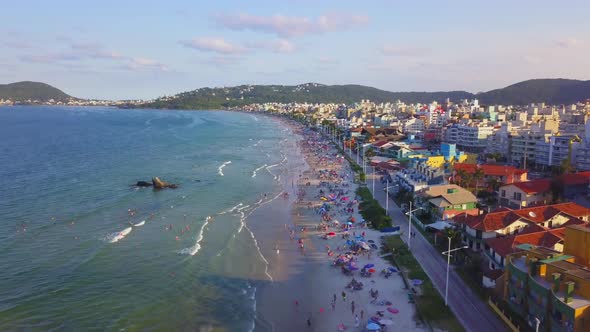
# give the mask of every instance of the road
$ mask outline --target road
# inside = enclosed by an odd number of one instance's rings
[[[449,279],[448,304],[466,331],[483,332],[508,331],[506,325],[502,322],[485,302],[480,299],[451,267]],[[416,236],[411,241],[411,251],[443,298],[445,293],[446,273],[447,264],[446,260],[423,236],[420,232],[413,227]],[[408,239],[408,217],[390,198],[389,205],[389,214],[392,218],[394,225],[399,225],[404,235],[402,239],[407,243]],[[367,179],[367,188],[372,191],[372,186],[373,175],[375,179],[375,189],[374,196],[385,209],[386,194],[384,190],[385,185],[381,183],[379,174],[368,174]]]

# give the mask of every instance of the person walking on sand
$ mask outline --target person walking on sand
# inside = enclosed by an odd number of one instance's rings
[[[307,325],[310,329],[311,327],[311,317],[308,317],[307,321]]]
[[[346,302],[346,291],[345,293],[343,290],[342,295],[343,302]]]
[[[357,329],[360,325],[360,323],[358,315],[356,315],[355,318],[355,327],[357,327]]]
[[[351,307],[352,315],[354,315],[355,311],[355,304],[354,299],[351,303]]]
[[[364,311],[365,310],[361,309],[360,314],[360,319],[363,320],[364,318]]]
[[[335,293],[333,295],[333,302],[335,303],[337,301],[337,297]]]

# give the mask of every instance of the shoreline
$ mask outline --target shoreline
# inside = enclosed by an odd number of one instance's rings
[[[294,133],[298,133],[297,147],[307,167],[298,179],[293,191],[300,191],[300,200],[291,204],[291,224],[279,236],[282,245],[287,244],[286,248],[280,247],[281,257],[285,251],[285,259],[289,260],[288,264],[282,267],[286,277],[270,283],[263,283],[256,295],[258,316],[255,331],[299,331],[303,330],[320,331],[338,330],[339,325],[345,325],[347,331],[361,331],[367,324],[368,317],[375,316],[377,311],[386,312],[381,319],[387,319],[391,329],[409,331],[426,331],[425,327],[416,320],[416,308],[407,301],[407,290],[400,276],[395,274],[386,279],[377,272],[371,278],[362,278],[357,271],[353,278],[364,283],[364,289],[360,291],[351,291],[345,288],[352,278],[344,275],[332,262],[335,256],[344,253],[346,241],[341,238],[342,231],[334,228],[338,236],[327,240],[320,238],[326,232],[315,230],[322,219],[315,208],[323,201],[319,200],[320,190],[325,190],[327,186],[335,191],[340,190],[352,200],[355,196],[357,185],[353,183],[354,175],[347,161],[341,158],[337,163],[337,150],[317,133],[294,121],[283,118],[282,122],[289,126]],[[356,257],[358,266],[374,264],[378,272],[392,265],[380,257],[377,251],[370,255],[360,255]],[[358,204],[354,204],[354,213],[350,214],[345,211],[337,211],[337,207],[329,214],[333,220],[345,221],[350,216],[362,221],[358,211]],[[377,302],[382,301],[391,302],[397,314],[389,313],[384,305],[371,304],[370,289],[378,289],[382,295]],[[367,228],[353,228],[354,234],[364,232],[365,239],[380,243],[381,232]],[[330,170],[337,174],[330,179],[320,179],[317,172],[321,169]],[[303,238],[305,248],[303,254],[298,247],[296,238]],[[344,290],[347,295],[347,302],[342,301],[341,294]],[[316,144],[323,144],[321,148],[330,146],[327,150],[318,149]],[[338,298],[334,307],[331,306],[334,295]],[[328,256],[327,245],[333,252],[334,256]],[[292,229],[295,237],[292,241],[289,237]],[[355,301],[355,310],[353,314],[351,301]],[[360,320],[356,328],[355,315]],[[312,327],[307,326],[309,318]],[[363,319],[359,318],[363,310]]]

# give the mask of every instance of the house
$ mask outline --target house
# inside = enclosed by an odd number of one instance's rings
[[[516,209],[519,208],[547,204],[554,199],[554,194],[563,199],[572,200],[579,197],[588,195],[590,183],[590,172],[569,173],[552,179],[540,179],[523,182],[516,182],[499,187],[499,201],[501,206],[505,206]]]
[[[548,204],[552,200],[551,185],[551,179],[539,179],[523,182],[515,182],[510,184],[504,185],[499,188],[499,200],[500,206],[505,206],[513,209],[517,209],[531,206]]]
[[[457,182],[461,181],[461,173],[465,173],[470,175],[474,175],[478,169],[483,175],[482,179],[477,183],[476,179],[472,179],[468,185],[474,185],[479,184],[482,187],[488,186],[491,182],[495,182],[499,184],[507,184],[515,182],[527,181],[528,171],[525,169],[519,169],[512,166],[489,164],[479,164],[481,165],[462,163],[454,163],[454,171],[453,182]]]
[[[444,220],[452,218],[459,214],[478,215],[479,211],[476,205],[477,199],[473,194],[465,189],[453,184],[449,185],[443,185],[431,186],[424,192],[424,196],[428,198],[429,207],[434,211],[436,216]]]
[[[590,209],[571,202],[564,203],[535,207],[531,207],[518,210],[512,210],[507,208],[503,208],[489,213],[475,216],[464,214],[460,214],[454,217],[453,221],[460,225],[463,237],[463,242],[473,250],[478,251],[482,250],[485,246],[485,240],[493,238],[521,233],[529,227],[534,227],[539,226],[543,228],[550,229],[562,227],[573,219],[579,219],[584,222],[588,222],[590,215]]]

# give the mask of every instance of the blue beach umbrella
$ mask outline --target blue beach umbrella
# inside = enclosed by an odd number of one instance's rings
[[[366,269],[371,268],[375,266],[374,264],[367,264],[363,267]]]
[[[380,329],[380,325],[374,323],[370,323],[366,326],[367,330],[372,331],[376,331]]]
[[[397,269],[393,267],[389,267],[388,270],[395,273],[395,272],[399,272],[398,271]]]

